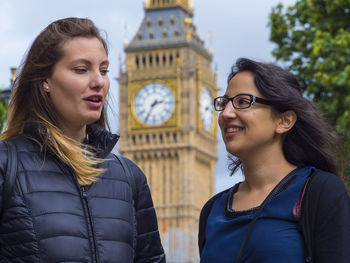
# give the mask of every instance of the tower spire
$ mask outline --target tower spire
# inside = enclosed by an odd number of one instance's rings
[[[17,68],[13,67],[11,67],[10,71],[11,69],[11,79],[10,80],[12,85],[14,83],[16,76],[16,74]]]
[[[149,10],[162,9],[170,8],[179,7],[183,9],[192,16],[193,15],[193,11],[192,7],[191,0],[146,0],[145,3],[145,7],[144,5],[145,10]]]

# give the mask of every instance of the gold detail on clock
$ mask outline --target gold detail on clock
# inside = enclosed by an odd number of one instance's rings
[[[177,95],[175,86],[175,81],[169,81],[153,80],[155,81],[141,82],[134,83],[133,88],[133,92],[131,98],[129,96],[129,103],[132,112],[131,127],[128,129],[135,132],[146,129],[150,131],[162,129],[171,130],[177,127],[178,119]]]

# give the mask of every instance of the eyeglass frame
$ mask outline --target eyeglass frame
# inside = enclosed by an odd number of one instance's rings
[[[229,101],[231,101],[233,108],[238,109],[245,109],[249,108],[255,103],[257,103],[267,105],[275,105],[275,103],[271,101],[260,98],[251,94],[242,93],[240,94],[235,95],[237,96],[231,97],[231,98],[226,95],[217,97],[213,100],[214,108],[217,111],[223,111],[229,102],[228,102],[222,110],[217,110],[216,105],[215,107],[216,101],[216,100],[220,98],[224,98],[228,100]],[[235,107],[234,103],[233,102],[235,98],[239,97],[240,96],[249,96],[250,98],[250,102],[247,107],[242,107],[244,108],[238,107],[240,108]]]

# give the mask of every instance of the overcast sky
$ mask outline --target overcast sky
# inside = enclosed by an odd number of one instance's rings
[[[123,40],[132,38],[139,26],[144,15],[143,0],[106,0],[102,1],[90,0],[62,0],[58,1],[46,0],[0,0],[0,88],[9,86],[10,72],[10,67],[16,67],[21,63],[24,54],[34,39],[48,24],[57,19],[73,16],[82,17],[87,17],[93,20],[99,28],[107,32],[110,49],[109,59],[111,63],[109,76],[111,80],[112,104],[116,109],[110,120],[113,132],[117,132],[118,115],[117,104],[118,84],[116,80],[119,70],[119,57],[123,58]],[[246,57],[266,62],[274,62],[271,52],[274,46],[269,40],[268,18],[272,8],[282,1],[285,6],[293,5],[297,0],[194,0],[194,21],[201,37],[205,42],[206,46],[213,49],[213,59],[212,68],[218,70],[218,85],[220,94],[225,93],[226,79],[231,67],[238,57]],[[219,131],[219,158],[216,171],[216,191],[226,189],[242,178],[239,175],[228,177],[226,151]],[[212,34],[212,38],[207,37]]]

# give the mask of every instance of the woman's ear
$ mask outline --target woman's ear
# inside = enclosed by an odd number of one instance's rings
[[[295,124],[297,120],[297,116],[295,112],[290,110],[284,112],[279,116],[278,120],[278,124],[276,128],[276,133],[281,134],[288,132],[294,125]]]

